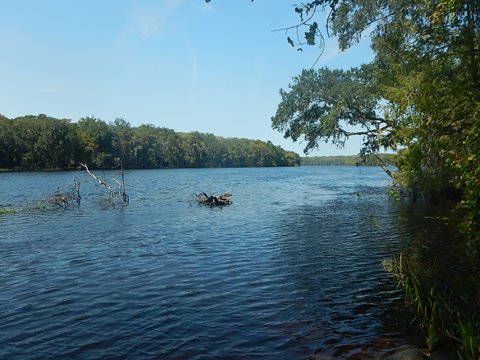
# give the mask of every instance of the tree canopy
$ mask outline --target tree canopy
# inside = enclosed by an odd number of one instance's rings
[[[354,45],[363,37],[368,36],[375,56],[372,62],[349,70],[321,69],[304,70],[293,81],[288,90],[280,90],[281,101],[272,120],[272,126],[294,141],[303,136],[306,141],[306,153],[323,141],[330,142],[340,146],[351,136],[358,135],[363,137],[362,153],[374,153],[384,148],[399,152],[397,179],[401,184],[418,192],[437,197],[463,196],[464,204],[472,204],[470,198],[476,198],[471,175],[476,169],[478,149],[477,143],[480,103],[480,0],[442,0],[438,1],[386,0],[316,0],[297,5],[294,10],[299,16],[299,24],[285,28],[289,44],[294,32],[298,39],[293,45],[313,44],[312,36],[321,41],[324,34],[337,36],[340,49],[344,50]],[[319,20],[326,11],[327,15],[322,34]],[[480,223],[478,215],[473,222]]]
[[[348,71],[324,68],[317,70],[303,70],[301,74],[293,79],[293,84],[290,85],[290,91],[280,90],[281,100],[275,115],[272,119],[272,127],[284,133],[286,138],[291,138],[295,141],[302,136],[307,140],[306,153],[318,146],[319,141],[330,142],[339,146],[343,146],[346,140],[351,136],[357,135],[364,136],[365,144],[372,150],[378,151],[381,146],[390,147],[388,136],[383,138],[379,135],[385,132],[390,133],[394,127],[394,123],[387,118],[380,117],[378,113],[380,96],[372,77],[372,66],[365,65]]]
[[[117,159],[121,159],[125,168],[136,168],[229,167],[295,166],[300,163],[300,156],[293,152],[286,151],[279,146],[265,141],[234,138],[225,138],[197,132],[177,134],[174,130],[147,125],[132,127],[125,119],[118,118],[111,124],[94,117],[85,117],[74,123],[67,119],[56,119],[40,113],[37,117],[31,115],[10,119],[0,115],[0,169],[64,169],[77,167],[80,162],[88,164],[92,169],[108,169],[117,166]]]

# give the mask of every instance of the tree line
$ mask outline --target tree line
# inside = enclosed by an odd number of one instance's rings
[[[35,170],[44,169],[65,169],[77,167],[80,162],[88,164],[92,169],[108,169],[117,166],[117,159],[121,159],[124,167],[132,169],[169,168],[232,167],[254,167],[293,166],[301,164],[299,154],[288,151],[267,141],[233,138],[226,138],[198,132],[178,133],[171,129],[149,125],[131,126],[125,119],[118,118],[111,124],[94,117],[85,117],[76,122],[65,119],[59,119],[41,114],[24,116],[10,119],[0,114],[0,168],[7,169]]]
[[[354,155],[344,156],[325,156],[305,157],[301,157],[301,165],[304,166],[383,166],[395,166],[396,155],[392,154],[379,154],[378,157],[372,156],[373,155],[367,156]]]

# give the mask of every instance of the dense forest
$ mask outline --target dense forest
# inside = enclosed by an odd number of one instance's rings
[[[197,132],[187,133],[178,133],[170,129],[156,127],[152,125],[142,125],[134,128],[127,121],[117,118],[112,124],[93,117],[85,117],[75,123],[65,119],[57,119],[41,114],[37,116],[25,116],[12,119],[0,115],[0,168],[29,170],[44,169],[64,169],[77,167],[79,162],[88,163],[89,167],[106,169],[114,167],[117,159],[121,159],[125,168],[145,169],[150,168],[188,168],[211,167],[254,167],[293,166],[301,164],[299,155],[265,141],[234,138],[225,138]]]

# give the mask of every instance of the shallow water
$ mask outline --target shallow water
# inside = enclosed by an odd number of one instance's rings
[[[41,173],[0,173],[0,206],[18,208],[18,213],[0,216],[0,358],[45,359],[69,358],[74,359],[217,359],[221,358],[350,359],[378,359],[389,349],[412,341],[402,307],[401,294],[395,288],[394,280],[384,272],[380,261],[398,253],[411,230],[399,216],[402,205],[387,196],[389,180],[381,169],[345,167],[299,167],[292,168],[216,169],[127,171],[125,180],[131,204],[123,208],[105,209],[99,202],[98,192],[88,177],[81,172]],[[81,179],[82,205],[68,209],[35,209],[35,201],[71,184],[76,175]],[[194,202],[194,192],[233,193],[233,205],[221,208],[198,207]]]

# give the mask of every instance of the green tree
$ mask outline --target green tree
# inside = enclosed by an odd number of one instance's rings
[[[77,136],[83,150],[82,158],[85,163],[92,164],[92,168],[111,168],[114,164],[114,158],[112,148],[112,141],[113,135],[111,127],[103,121],[94,117],[86,117],[80,119],[77,124]]]
[[[152,125],[142,125],[133,130],[132,144],[133,148],[132,161],[132,166],[136,168],[160,168],[162,163],[163,151],[160,141],[159,130]]]
[[[390,134],[396,125],[392,120],[378,115],[381,97],[375,84],[374,73],[374,66],[365,65],[360,68],[355,68],[347,71],[324,68],[317,70],[303,70],[301,74],[293,79],[293,84],[289,84],[290,91],[280,90],[281,100],[275,115],[272,119],[272,127],[284,133],[285,137],[295,141],[303,136],[307,142],[305,153],[317,147],[320,141],[330,142],[341,147],[350,136],[364,136],[364,146],[370,151],[377,152],[381,146],[388,148],[396,145],[392,143]]]
[[[25,116],[12,120],[0,115],[0,167],[8,168],[39,169],[63,169],[78,166],[79,163],[89,164],[91,168],[100,168],[107,169],[118,166],[118,159],[122,160],[123,166],[127,168],[198,167],[277,166],[293,166],[299,164],[299,156],[292,152],[288,152],[270,142],[255,140],[218,137],[212,134],[205,134],[197,132],[176,134],[172,129],[158,128],[152,125],[142,125],[136,128],[120,117],[110,124],[93,117],[82,118],[75,124],[66,119],[57,119],[41,114],[37,116]]]
[[[165,128],[160,128],[158,131],[158,136],[162,151],[161,167],[166,168],[170,168],[181,167],[183,163],[183,154],[181,148],[181,142],[180,137],[174,130]]]
[[[341,146],[345,139],[354,134],[364,136],[364,152],[376,152],[380,146],[400,150],[398,180],[406,186],[430,196],[456,196],[464,187],[460,170],[457,159],[469,156],[470,148],[465,147],[464,140],[478,120],[472,115],[478,107],[480,88],[479,58],[480,54],[480,0],[444,0],[438,1],[388,0],[379,2],[371,0],[316,0],[299,5],[294,9],[299,16],[299,25],[286,29],[287,35],[305,28],[305,44],[313,44],[312,36],[321,43],[322,34],[316,20],[325,9],[328,13],[325,30],[338,38],[340,48],[344,50],[355,44],[365,35],[369,36],[375,57],[371,64],[343,72],[325,69],[306,71],[296,78],[289,92],[281,91],[282,101],[271,125],[293,139],[303,136],[307,139],[307,151],[315,147],[319,141],[330,141]],[[355,112],[359,95],[362,110],[367,110],[368,115],[379,118],[372,121],[364,116],[365,112]]]
[[[68,119],[64,119],[60,120],[41,114],[37,116],[31,115],[17,118],[12,121],[16,153],[20,159],[18,166],[27,169],[63,169],[74,165],[77,160],[79,145],[75,133],[75,129]],[[18,163],[18,159],[14,162]]]
[[[134,167],[133,134],[133,130],[130,124],[125,119],[121,118],[116,118],[110,126],[112,135],[112,156],[116,159],[121,159],[125,167],[129,168]]]
[[[0,115],[0,168],[10,169],[20,166],[20,158],[21,154],[17,148],[17,143],[15,134],[13,126],[13,121],[9,119],[2,115]]]

